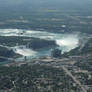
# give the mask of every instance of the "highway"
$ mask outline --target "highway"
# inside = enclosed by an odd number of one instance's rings
[[[80,86],[83,92],[87,92],[87,91],[84,87],[80,82],[79,80],[75,78],[69,70],[64,66],[62,66],[63,70],[74,80],[74,82]]]

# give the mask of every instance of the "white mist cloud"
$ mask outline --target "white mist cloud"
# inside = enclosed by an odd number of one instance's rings
[[[36,52],[30,49],[21,49],[17,48],[15,52],[15,53],[25,56],[33,56],[37,53]]]
[[[56,40],[56,44],[60,46],[61,47],[67,48],[62,51],[66,51],[70,51],[70,50],[75,48],[79,46],[79,37],[76,35],[67,34],[66,36],[65,36],[61,39]]]

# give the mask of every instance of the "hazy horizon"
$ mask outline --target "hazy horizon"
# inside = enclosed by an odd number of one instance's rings
[[[18,8],[22,10],[23,9],[27,10],[28,8],[29,10],[32,9],[37,8],[35,9],[44,8],[52,8],[59,9],[63,8],[70,9],[68,8],[73,9],[73,8],[78,9],[90,9],[92,5],[91,6],[92,1],[90,0],[76,0],[78,1],[74,0],[45,0],[47,1],[39,0],[0,0],[0,7],[1,9],[0,10],[3,9],[1,10],[6,9],[6,11],[9,7],[10,10],[16,9],[14,8],[18,9]]]

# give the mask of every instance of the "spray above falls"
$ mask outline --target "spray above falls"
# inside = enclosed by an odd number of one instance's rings
[[[58,39],[56,40],[56,44],[63,48],[65,49],[62,51],[70,51],[70,50],[75,48],[79,46],[79,39],[78,35],[74,34],[68,34],[64,36],[63,35],[62,39]]]

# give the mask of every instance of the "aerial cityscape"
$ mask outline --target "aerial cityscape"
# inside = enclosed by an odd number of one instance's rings
[[[92,92],[92,1],[90,0],[45,0],[47,1],[41,0],[0,0],[0,92]]]

